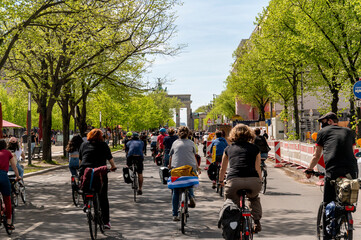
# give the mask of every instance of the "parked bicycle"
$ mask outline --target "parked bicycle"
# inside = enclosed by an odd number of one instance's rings
[[[261,159],[261,166],[262,182],[262,186],[261,191],[264,195],[266,193],[267,185],[267,175],[268,175],[267,171],[267,167],[265,163],[265,160],[267,159]]]
[[[356,205],[352,204],[343,203],[337,196],[335,203],[335,209],[337,209],[337,216],[334,217],[334,219],[326,218],[326,207],[324,202],[321,202],[318,210],[317,219],[317,239],[321,240],[324,239],[324,233],[330,226],[334,230],[333,234],[332,239],[343,240],[341,239],[348,240],[353,240],[353,222],[352,213],[356,211]],[[322,172],[312,171],[307,170],[306,173],[311,174],[317,177],[326,175]],[[332,223],[329,221],[334,220]],[[333,226],[330,225],[333,224]]]
[[[250,210],[245,203],[246,199],[247,190],[240,190],[236,193],[240,196],[240,203],[241,223],[241,230],[240,235],[242,240],[252,240],[253,238],[253,220],[251,216],[251,212]]]
[[[90,185],[88,190],[84,193],[84,201],[85,207],[84,211],[86,212],[88,224],[89,226],[90,235],[92,240],[97,239],[97,235],[98,229],[99,227],[100,232],[104,234],[104,223],[102,217],[102,212],[100,206],[99,195],[98,191],[94,188],[93,180],[93,176],[90,181]],[[112,170],[108,169],[107,171],[108,173]],[[115,168],[114,171],[116,170]]]
[[[26,203],[26,190],[25,185],[23,179],[16,181],[15,171],[8,171],[8,177],[11,184],[11,198],[13,206],[17,207],[18,206],[18,202],[19,196],[19,194],[24,204]]]

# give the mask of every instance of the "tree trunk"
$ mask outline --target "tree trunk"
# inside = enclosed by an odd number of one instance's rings
[[[52,112],[53,104],[52,104],[41,109],[43,117],[43,150],[42,159],[47,162],[52,162],[51,142],[51,136],[52,116]]]
[[[65,159],[67,155],[66,148],[66,147],[69,141],[69,127],[70,117],[69,110],[68,101],[66,98],[62,100],[62,116],[63,134],[63,156]]]
[[[299,120],[298,101],[298,96],[297,92],[298,88],[298,82],[296,73],[293,77],[293,83],[292,87],[293,91],[293,100],[294,116],[296,135],[297,135],[296,138],[299,139],[300,135],[300,125]]]
[[[78,119],[77,123],[78,123],[79,130],[81,134],[81,136],[85,136],[85,132],[87,131],[86,114],[87,112],[86,107],[86,103],[87,95],[83,95],[82,105],[83,105],[81,109],[81,114],[79,110],[77,114]]]
[[[339,90],[338,90],[334,88],[334,89],[331,90],[332,95],[332,99],[331,106],[332,112],[336,113],[337,115],[338,110],[339,94]]]

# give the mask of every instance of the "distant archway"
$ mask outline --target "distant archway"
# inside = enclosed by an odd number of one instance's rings
[[[181,101],[183,104],[183,106],[181,108],[186,108],[187,110],[187,124],[188,128],[192,129],[193,131],[194,127],[194,122],[192,117],[192,113],[191,104],[192,103],[191,98],[191,94],[177,94],[173,95],[167,95],[170,97],[174,97]],[[176,127],[178,127],[180,126],[180,107],[179,109],[176,109]]]

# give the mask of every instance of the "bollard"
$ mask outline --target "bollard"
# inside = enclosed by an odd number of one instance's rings
[[[281,146],[280,148],[281,144],[280,141],[274,141],[274,147],[275,163],[277,163],[273,166],[276,168],[280,168],[283,167],[283,164],[281,164]]]

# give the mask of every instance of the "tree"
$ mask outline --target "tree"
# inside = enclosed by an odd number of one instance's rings
[[[111,0],[107,1],[72,2],[58,9],[60,13],[55,17],[45,17],[25,33],[13,50],[13,54],[9,60],[12,73],[8,75],[12,78],[19,78],[32,93],[34,99],[38,106],[38,110],[43,116],[44,139],[43,146],[43,160],[51,161],[51,146],[50,137],[52,109],[58,100],[62,90],[66,85],[78,81],[76,77],[81,76],[93,82],[106,79],[111,79],[119,68],[127,61],[145,60],[145,54],[175,54],[177,49],[168,46],[167,42],[174,32],[174,14],[168,11],[178,2],[172,0],[154,1],[129,1]],[[90,92],[85,83],[81,83],[83,94]],[[75,8],[77,14],[68,14],[68,12],[74,13]],[[86,96],[81,99],[86,103]],[[104,63],[104,59],[109,59]]]

